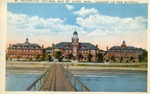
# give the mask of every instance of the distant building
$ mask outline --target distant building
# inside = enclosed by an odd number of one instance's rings
[[[35,44],[29,43],[29,41],[27,37],[25,43],[21,43],[13,44],[14,45],[9,44],[9,47],[6,49],[8,49],[7,53],[8,55],[8,59],[11,60],[19,60],[17,59],[22,60],[33,59],[31,60],[37,59],[41,57],[42,57],[43,53],[43,44],[42,47],[37,44]]]
[[[126,46],[125,41],[123,41],[121,46],[114,46],[109,49],[107,47],[107,50],[106,59],[111,60],[114,58],[114,61],[117,62],[139,62],[138,59],[139,55],[142,55],[143,52],[142,49],[131,46]]]
[[[82,56],[82,58],[80,58],[80,60],[86,60],[88,59],[87,55],[90,54],[92,55],[92,61],[95,61],[96,59],[96,53],[98,53],[100,51],[98,47],[98,45],[96,45],[96,46],[90,43],[80,42],[79,41],[78,33],[75,31],[73,34],[73,36],[71,40],[73,41],[71,42],[61,42],[55,45],[53,43],[52,50],[52,56],[54,59],[54,55],[55,51],[61,51],[62,53],[63,58],[67,58],[65,57],[69,54],[72,54],[73,56],[73,60],[79,60],[79,57],[78,58],[79,52]]]
[[[45,47],[45,51],[47,55],[51,55],[52,53],[52,48],[51,47],[47,47],[46,49]]]

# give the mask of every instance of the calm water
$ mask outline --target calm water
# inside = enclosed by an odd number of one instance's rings
[[[145,73],[117,73],[111,72],[113,73],[100,73],[89,75],[75,75],[78,79],[86,85],[91,91],[108,92],[146,92],[147,90],[147,74]],[[37,79],[41,74],[21,74],[7,73],[6,80],[6,91],[25,91],[27,87]]]
[[[25,91],[27,87],[37,79],[41,74],[19,74],[11,73],[7,73],[6,80],[6,91]]]
[[[147,74],[145,73],[99,73],[101,74],[91,75],[74,75],[83,83],[92,91],[109,92],[146,92],[147,90]]]

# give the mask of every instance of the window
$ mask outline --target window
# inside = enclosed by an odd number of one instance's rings
[[[94,55],[95,55],[95,50],[91,50],[91,54]]]
[[[82,52],[83,53],[84,53],[83,49]]]
[[[73,48],[73,54],[76,55],[76,48]]]
[[[68,53],[68,50],[66,50],[66,53]]]

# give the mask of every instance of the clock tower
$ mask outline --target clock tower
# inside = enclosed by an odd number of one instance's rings
[[[73,60],[78,60],[78,51],[79,47],[78,49],[79,42],[78,33],[75,31],[74,31],[72,39],[72,50],[73,56]]]

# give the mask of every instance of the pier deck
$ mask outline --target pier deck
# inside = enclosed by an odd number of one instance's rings
[[[75,90],[71,84],[68,79],[65,78],[62,72],[62,68],[60,64],[55,64],[52,66],[52,70],[49,74],[49,75],[43,85],[41,89],[39,90],[42,91],[75,91]]]

